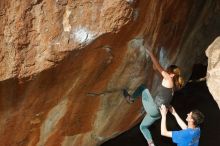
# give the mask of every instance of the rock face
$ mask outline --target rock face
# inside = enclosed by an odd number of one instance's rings
[[[206,51],[206,54],[208,58],[207,78],[207,84],[210,92],[214,98],[217,103],[220,109],[220,94],[219,90],[220,84],[220,48],[220,37],[218,37],[208,48]]]
[[[72,1],[62,0],[35,0],[31,1],[1,0],[0,5],[0,110],[0,135],[1,145],[14,146],[93,146],[98,145],[135,125],[141,119],[140,110],[141,105],[140,101],[130,105],[125,102],[121,94],[121,89],[128,88],[131,92],[141,83],[145,82],[153,93],[158,83],[158,75],[153,71],[150,59],[146,57],[145,50],[132,47],[133,42],[139,43],[139,38],[143,38],[157,56],[164,67],[170,64],[176,64],[182,67],[185,78],[189,77],[194,62],[203,62],[204,51],[214,38],[220,34],[219,28],[220,24],[220,4],[218,0],[201,0],[196,2],[189,0],[171,0],[167,1],[151,0],[76,0]]]

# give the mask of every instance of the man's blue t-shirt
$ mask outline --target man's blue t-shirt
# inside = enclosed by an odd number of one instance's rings
[[[172,138],[173,142],[177,144],[177,146],[198,146],[199,142],[200,134],[200,128],[188,128],[183,130],[177,131],[172,131]]]

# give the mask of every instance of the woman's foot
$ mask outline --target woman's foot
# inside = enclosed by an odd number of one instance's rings
[[[140,112],[141,115],[144,115],[146,112],[143,106],[142,105]]]
[[[149,141],[151,142],[148,142],[148,146],[155,146],[155,145],[153,141]]]
[[[123,95],[128,103],[133,103],[134,101],[134,100],[131,96],[126,89],[123,89]]]

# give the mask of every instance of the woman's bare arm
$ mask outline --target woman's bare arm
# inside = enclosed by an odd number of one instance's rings
[[[164,72],[164,70],[160,64],[159,63],[159,62],[155,56],[151,51],[146,48],[146,51],[149,55],[153,63],[153,64],[160,73],[162,73],[163,70]]]
[[[169,75],[160,64],[159,62],[153,53],[149,50],[148,49],[147,47],[146,50],[146,51],[149,55],[153,63],[153,64],[155,67],[163,77],[163,78],[167,79],[171,77]]]

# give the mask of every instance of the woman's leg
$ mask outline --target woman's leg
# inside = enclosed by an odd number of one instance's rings
[[[133,103],[136,98],[142,96],[142,93],[146,88],[142,83],[134,92],[131,96],[126,89],[123,89],[123,95],[127,101],[129,103]]]
[[[131,96],[133,99],[137,99],[135,98],[140,97],[142,96],[142,93],[146,88],[144,84],[141,84],[134,92]]]
[[[140,126],[140,129],[148,143],[153,142],[151,134],[148,128],[158,119],[160,119],[160,114],[158,109],[155,103],[154,102],[152,97],[148,89],[145,89],[142,93],[142,103],[146,112],[147,112],[147,114],[143,120]]]
[[[148,128],[158,119],[161,117],[155,117],[157,118],[151,117],[148,113],[144,118],[140,125],[140,129],[145,138],[148,142],[149,143],[153,142],[151,134]]]

